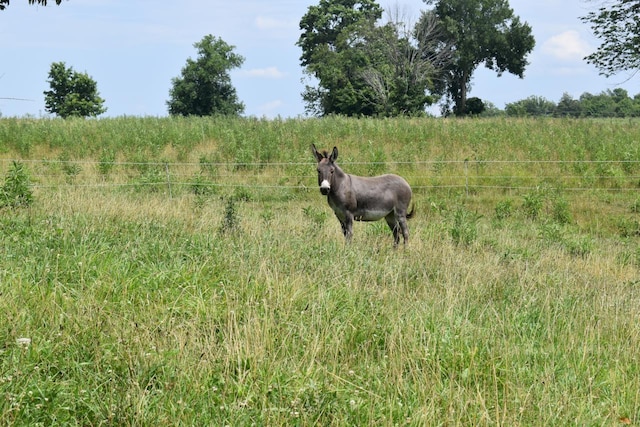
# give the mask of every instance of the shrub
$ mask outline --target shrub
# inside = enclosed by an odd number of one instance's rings
[[[11,208],[28,207],[32,204],[33,198],[29,176],[21,163],[14,161],[6,177],[3,185],[0,189],[0,207],[7,207]]]
[[[450,229],[450,234],[453,240],[457,245],[461,244],[470,245],[477,237],[477,223],[481,216],[476,213],[471,212],[463,208],[460,208],[455,211],[452,225]]]
[[[225,211],[219,230],[219,234],[236,234],[241,231],[240,224],[240,218],[238,212],[237,213],[236,201],[234,197],[228,197],[226,201]]]
[[[498,202],[495,208],[495,215],[498,220],[503,220],[511,216],[513,212],[513,205],[511,200],[505,200]]]

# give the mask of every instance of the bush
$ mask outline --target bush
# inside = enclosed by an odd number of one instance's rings
[[[14,161],[6,177],[3,185],[0,189],[0,208],[8,207],[13,208],[28,207],[32,204],[33,198],[29,176],[21,163]]]

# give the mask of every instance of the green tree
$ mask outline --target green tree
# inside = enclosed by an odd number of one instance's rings
[[[198,52],[198,56],[196,60],[188,58],[187,63],[181,72],[181,77],[172,78],[172,87],[170,91],[170,98],[167,102],[169,114],[186,116],[191,115],[199,116],[220,115],[240,115],[244,110],[244,104],[238,100],[236,90],[231,81],[229,70],[240,67],[244,61],[244,57],[233,52],[235,47],[228,44],[221,39],[207,34],[201,41],[194,44]]]
[[[453,58],[442,77],[442,92],[454,103],[453,114],[462,115],[466,113],[467,94],[470,90],[473,72],[481,64],[501,75],[507,71],[522,78],[527,64],[527,56],[533,49],[535,42],[531,28],[527,23],[522,23],[510,7],[507,0],[424,0],[428,4],[434,5],[433,11],[443,27],[442,37],[443,47],[450,50]],[[443,109],[448,112],[448,102]]]
[[[604,91],[597,95],[586,92],[581,95],[580,99],[582,115],[588,117],[631,117],[635,115],[634,101],[628,95],[627,91],[621,88],[617,88],[612,91],[610,90]]]
[[[50,113],[53,113],[63,118],[72,117],[84,117],[97,116],[103,113],[107,110],[103,105],[104,101],[99,95],[97,88],[97,83],[87,74],[74,71],[72,67],[67,68],[64,62],[52,63],[48,82],[51,89],[48,91],[44,91],[45,99],[45,110]]]
[[[435,102],[428,94],[434,70],[432,58],[421,52],[416,41],[418,37],[427,38],[434,33],[415,33],[406,30],[406,25],[398,20],[391,20],[383,25],[377,24],[383,14],[380,7],[374,0],[321,0],[317,6],[311,6],[301,20],[300,25],[302,32],[297,44],[302,49],[301,64],[309,78],[317,86],[307,85],[302,95],[305,102],[307,112],[317,115],[340,114],[352,116],[367,115],[380,115],[387,116],[424,114],[425,106]],[[430,46],[429,41],[424,41],[423,46]]]
[[[46,6],[48,2],[47,0],[28,0],[29,5],[30,4],[38,4],[44,6]],[[0,0],[0,10],[4,10],[6,6],[10,5],[10,0]],[[55,0],[55,4],[60,5],[62,1],[62,0]]]
[[[527,98],[513,103],[506,104],[505,111],[508,116],[524,117],[522,116],[551,116],[555,113],[556,105],[555,103],[543,97],[535,96],[531,96]]]
[[[303,50],[300,60],[306,74],[318,81],[318,87],[307,85],[303,94],[307,112],[319,115],[335,114],[356,115],[370,115],[375,113],[371,103],[365,101],[376,98],[374,92],[359,75],[363,69],[368,67],[370,60],[362,49],[353,49],[354,45],[362,41],[357,34],[374,27],[375,22],[382,16],[382,8],[373,0],[321,0],[317,6],[310,6],[300,22],[301,34],[296,44]]]
[[[617,0],[604,3],[597,11],[593,11],[581,18],[583,22],[589,23],[595,36],[601,39],[601,44],[595,52],[585,58],[587,62],[596,66],[603,75],[610,76],[622,71],[630,71],[637,72],[640,68],[640,19],[640,0]]]
[[[582,114],[581,105],[580,101],[575,99],[569,94],[565,92],[558,103],[554,112],[554,116],[559,117],[580,117]]]
[[[415,116],[424,114],[425,107],[432,104],[438,99],[432,95],[434,87],[434,78],[450,58],[448,50],[435,48],[440,44],[438,23],[435,18],[426,25],[410,29],[408,24],[402,18],[399,12],[390,12],[390,22],[383,26],[376,25],[371,31],[372,35],[363,46],[366,50],[368,58],[373,59],[370,65],[359,74],[374,91],[379,114],[390,116],[405,115]]]

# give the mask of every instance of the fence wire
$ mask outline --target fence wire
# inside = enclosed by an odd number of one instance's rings
[[[34,188],[60,188],[65,187],[94,188],[166,188],[170,193],[186,187],[195,192],[204,189],[212,190],[245,188],[271,190],[298,191],[316,188],[315,163],[309,162],[128,162],[111,162],[71,160],[0,159],[0,171],[5,177],[14,161],[25,165]],[[370,162],[340,162],[346,172],[361,175],[373,175],[390,172],[401,174],[417,192],[433,189],[463,189],[467,191],[516,190],[527,190],[548,186],[568,191],[610,190],[621,191],[638,191],[640,187],[640,161],[626,160],[442,160]]]

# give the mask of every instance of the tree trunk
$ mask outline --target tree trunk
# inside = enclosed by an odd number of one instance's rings
[[[469,78],[469,73],[467,70],[463,70],[462,75],[459,81],[459,85],[458,96],[456,100],[455,111],[455,116],[463,116],[466,114],[466,110],[467,90]]]

